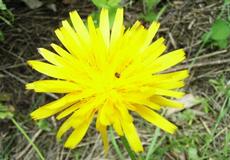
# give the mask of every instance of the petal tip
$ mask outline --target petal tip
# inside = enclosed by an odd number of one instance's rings
[[[28,90],[33,89],[34,86],[33,83],[29,83],[25,85],[25,88]]]

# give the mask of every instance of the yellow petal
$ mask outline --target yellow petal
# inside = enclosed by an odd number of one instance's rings
[[[84,120],[79,118],[76,116],[76,112],[72,114],[68,119],[64,121],[58,130],[57,134],[56,135],[57,140],[61,140],[60,139],[64,133],[68,131],[72,126],[73,119],[74,121],[75,119],[75,124],[78,124],[79,125],[84,122]]]
[[[59,112],[70,106],[78,101],[91,96],[94,94],[93,92],[88,90],[83,90],[85,91],[79,92],[81,93],[77,92],[70,93],[61,98],[57,100],[47,104],[39,108],[33,112],[31,114],[32,118],[35,119],[39,119],[46,118]]]
[[[55,114],[68,107],[80,99],[78,98],[79,94],[79,93],[70,93],[61,98],[45,105],[32,112],[31,115],[33,119],[41,119],[46,118]]]
[[[108,52],[105,45],[103,37],[101,30],[97,29],[96,31],[97,35],[96,33],[97,38],[95,42],[94,40],[95,46],[94,44],[94,49],[96,62],[98,66],[101,70],[105,68],[105,64],[107,60],[108,53],[106,52]],[[101,54],[96,54],[99,53]]]
[[[58,120],[59,120],[67,116],[75,111],[81,107],[83,105],[81,103],[77,103],[69,107],[63,111],[59,114],[58,115],[56,118]]]
[[[116,104],[115,105],[116,109],[118,110],[120,114],[122,119],[120,120],[128,122],[132,122],[133,120],[131,116],[128,111],[127,107],[124,105],[126,104],[120,103]]]
[[[72,54],[73,54],[73,50],[72,50],[70,45],[69,44],[67,39],[66,39],[61,31],[61,27],[60,29],[57,29],[54,31],[56,35],[60,41],[68,51]]]
[[[127,139],[127,140],[133,151],[138,152],[142,152],[143,150],[143,148],[139,137],[135,127],[133,124],[133,123],[122,122],[122,126],[125,136]]]
[[[165,39],[161,37],[162,38],[160,38],[155,41],[144,50],[142,54],[143,59],[151,59],[152,61],[156,59],[155,58],[159,57],[163,52],[162,53],[160,52],[156,52],[157,49],[164,43]]]
[[[178,81],[182,80],[188,77],[189,76],[188,71],[189,70],[181,70],[183,71],[179,71],[170,73],[160,74],[152,76],[151,81],[148,82],[150,83],[159,82],[166,83],[164,82]]]
[[[88,114],[82,115],[78,114],[80,113],[76,111],[66,120],[64,122],[59,129],[56,136],[56,137],[59,141],[60,139],[64,133],[68,131],[71,128],[75,128],[75,129],[79,127],[87,121],[90,117],[94,115],[94,112],[91,108],[91,110],[89,110]]]
[[[183,97],[185,93],[184,92],[176,91],[169,90],[157,88],[154,88],[152,92],[154,96],[155,95],[170,96],[170,97],[179,98]]]
[[[185,53],[183,49],[178,49],[180,50],[176,50],[166,54],[160,57],[154,61],[152,65],[148,66],[155,69],[152,70],[152,73],[154,73],[162,71],[167,69],[177,64],[185,59]]]
[[[60,56],[64,58],[74,66],[74,65],[78,65],[79,62],[77,61],[76,57],[75,57],[70,54],[65,50],[59,46],[53,43],[52,42],[51,46]]]
[[[108,153],[109,145],[107,133],[107,131],[106,127],[102,126],[104,127],[102,127],[99,129],[100,131],[104,146],[105,154],[107,154]]]
[[[113,127],[116,132],[119,136],[123,136],[124,133],[123,132],[121,124],[121,117],[119,112],[118,111],[117,112],[115,108],[113,114],[114,112],[114,116],[112,117],[111,117],[113,121]]]
[[[101,124],[100,123],[98,119],[97,118],[96,127],[99,132],[100,132],[103,143],[105,155],[107,155],[109,147],[108,137],[107,132],[107,127]]]
[[[51,77],[61,79],[70,80],[74,80],[72,81],[77,80],[75,79],[73,74],[69,74],[69,70],[65,70],[65,68],[59,66],[55,66],[50,64],[38,61],[33,60],[29,60],[27,63],[34,69],[38,71],[39,72]]]
[[[113,25],[111,35],[111,43],[115,43],[121,35],[122,31],[123,21],[123,10],[124,9],[121,8],[117,9],[114,22]]]
[[[83,74],[84,73],[79,73],[76,69],[72,68],[69,66],[67,67],[66,65],[65,67],[61,66],[56,66],[46,63],[34,60],[29,60],[27,63],[34,69],[38,71],[39,72],[51,77],[65,80],[74,81],[74,82],[82,84],[83,86],[87,85],[85,86],[91,85],[90,82],[89,76],[91,72],[91,70],[87,70],[89,71],[88,75],[87,72]],[[93,76],[93,75],[94,74],[90,75]]]
[[[112,104],[107,101],[106,101],[102,107],[100,109],[98,116],[98,118],[101,124],[105,126],[110,125],[110,121],[109,116],[113,116],[112,115],[108,115],[109,111],[111,108],[112,106],[113,108]]]
[[[96,30],[93,19],[91,16],[88,16],[87,20],[87,24],[89,32],[89,33],[92,39],[92,34],[96,34]]]
[[[158,114],[150,109],[147,109],[149,108],[139,106],[136,111],[138,114],[146,120],[160,128],[166,131],[167,132],[172,133],[170,134],[174,133],[177,128],[176,126]]]
[[[79,59],[83,59],[84,61],[85,55],[82,54],[85,52],[85,51],[82,46],[79,42],[80,41],[75,39],[77,39],[76,36],[71,35],[71,31],[70,33],[71,28],[66,28],[68,27],[64,26],[62,27],[58,30],[55,31],[56,35],[61,34],[63,38],[62,39],[62,43],[69,52],[73,55]],[[60,37],[59,39],[61,40]],[[73,38],[74,37],[76,38]]]
[[[174,82],[176,81],[172,81],[167,83],[163,82],[160,83],[159,81],[157,84],[153,84],[150,86],[163,89],[174,89],[183,87],[185,84],[183,81],[178,81]]]
[[[183,103],[182,103],[168,99],[161,96],[153,96],[149,98],[151,99],[150,100],[162,106],[169,107],[179,108],[183,108],[184,104],[183,106]]]
[[[109,46],[110,34],[110,29],[109,20],[108,13],[108,9],[103,8],[101,11],[100,17],[100,21],[99,25],[101,32],[103,36],[104,41],[107,47]]]
[[[152,23],[149,28],[148,31],[147,37],[145,41],[145,45],[143,46],[146,46],[150,44],[153,38],[157,32],[160,26],[160,23],[156,22],[152,22]]]
[[[27,84],[26,85],[26,89],[32,89],[36,92],[43,92],[60,93],[67,93],[81,90],[79,86],[75,83],[67,81],[57,80],[41,80],[39,81],[34,82]]]
[[[164,52],[167,48],[164,44],[160,44],[158,47],[153,50],[152,48],[156,47],[154,46],[150,46],[148,49],[150,50],[146,50],[146,54],[149,55],[142,63],[143,66],[147,66],[152,65],[152,62],[153,64],[156,58],[157,58],[164,53]],[[151,55],[149,54],[152,53]],[[148,53],[149,52],[151,53]]]
[[[153,109],[156,110],[160,110],[161,109],[160,105],[159,105],[155,103],[150,101],[151,100],[145,99],[136,104],[140,104],[148,106],[148,107]]]
[[[48,50],[43,48],[39,48],[38,51],[43,57],[44,58],[49,62],[55,65],[60,66],[65,66],[66,62],[61,57],[54,53]]]
[[[90,117],[85,120],[84,123],[83,123],[80,125],[76,126],[74,130],[68,138],[67,141],[66,141],[64,146],[71,149],[75,148],[85,135],[87,130],[88,129],[91,122],[93,118],[94,113],[88,113],[91,114]]]
[[[87,44],[89,44],[90,40],[89,34],[87,29],[78,13],[75,11],[71,12],[70,13],[70,18],[75,30],[81,39]]]

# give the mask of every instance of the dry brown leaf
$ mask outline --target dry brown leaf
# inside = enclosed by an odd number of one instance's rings
[[[190,108],[200,103],[197,99],[196,97],[191,94],[188,94],[186,95],[182,98],[176,101],[180,102],[184,104],[184,108],[180,109],[173,108],[169,108],[167,109],[166,116],[168,116],[172,114],[188,108]]]

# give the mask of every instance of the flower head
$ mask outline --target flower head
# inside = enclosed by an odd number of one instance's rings
[[[62,27],[54,31],[64,47],[52,43],[53,52],[43,48],[37,49],[48,63],[35,60],[28,61],[29,65],[34,69],[54,79],[41,80],[27,84],[25,88],[40,92],[63,93],[66,95],[61,98],[43,106],[31,113],[32,119],[43,119],[58,113],[56,117],[58,120],[66,118],[56,135],[59,140],[65,132],[72,128],[73,131],[65,142],[65,147],[71,148],[75,148],[87,132],[87,130],[94,117],[96,117],[96,129],[100,132],[104,145],[105,150],[108,150],[107,126],[112,126],[118,135],[126,137],[132,149],[136,152],[142,151],[143,148],[133,122],[133,118],[130,112],[135,112],[146,120],[169,133],[173,133],[177,127],[156,112],[163,106],[172,107],[184,107],[181,103],[169,99],[169,97],[180,98],[185,93],[174,90],[185,86],[183,81],[188,75],[187,70],[168,73],[162,72],[177,64],[185,59],[185,54],[182,49],[163,54],[166,49],[164,42],[164,38],[160,38],[152,42],[155,35],[159,27],[159,23],[153,22],[147,30],[138,20],[132,27],[125,29],[123,22],[123,9],[117,9],[116,16],[110,31],[110,27],[107,9],[102,9],[100,15],[100,20],[99,27],[95,27],[93,19],[89,15],[86,26],[76,11],[70,13],[71,24],[66,20],[62,21]]]

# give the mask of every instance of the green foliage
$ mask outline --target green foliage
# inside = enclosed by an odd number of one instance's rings
[[[188,150],[188,155],[190,160],[195,160],[199,159],[198,153],[196,148],[190,147]]]
[[[2,31],[0,29],[0,41],[3,41],[4,39],[4,35]]]
[[[190,124],[192,124],[192,122],[195,118],[195,112],[194,114],[193,110],[189,109],[187,109],[181,113],[178,114],[178,117],[180,121],[185,121],[189,123]]]
[[[47,131],[51,131],[51,127],[48,121],[46,120],[41,120],[37,122],[38,127],[42,130]]]
[[[0,119],[4,120],[5,119],[9,119],[13,117],[13,113],[11,112],[9,108],[1,103],[0,104]]]
[[[154,6],[155,8],[157,4],[160,3],[160,0],[144,0],[145,5],[146,3],[146,8],[149,10],[151,10]]]
[[[6,10],[7,9],[6,6],[2,0],[0,0],[0,10]]]
[[[225,76],[222,76],[218,79],[213,79],[209,80],[209,82],[215,90],[220,96],[225,96],[230,98],[230,83],[226,80]]]
[[[209,32],[205,33],[202,38],[202,39],[205,44],[208,43],[212,43],[216,45],[221,48],[226,48],[228,44],[228,40],[230,36],[230,25],[228,21],[221,19],[217,19],[212,25],[212,26]]]
[[[121,7],[120,6],[121,0],[92,0],[93,4],[99,9],[103,8],[107,8],[109,11],[109,16],[110,26],[112,26],[115,16],[117,8]],[[96,24],[100,23],[99,22],[99,12],[94,12],[91,14],[94,19]]]
[[[93,4],[99,8],[106,8],[110,9],[111,8],[115,8],[119,7],[119,2],[120,4],[121,0],[92,0],[93,3],[95,3]]]
[[[14,17],[11,11],[7,9],[6,5],[5,4],[2,0],[0,0],[0,21],[2,21],[6,24],[10,26],[12,26],[12,22],[14,21]],[[4,34],[0,29],[0,42],[4,41]]]
[[[156,11],[156,7],[160,2],[160,0],[143,0],[144,8],[144,13],[141,13],[141,18],[148,22],[157,21],[161,15],[162,15],[165,10],[167,6],[162,7],[159,12]]]
[[[224,4],[226,5],[230,4],[230,0],[224,0]]]

